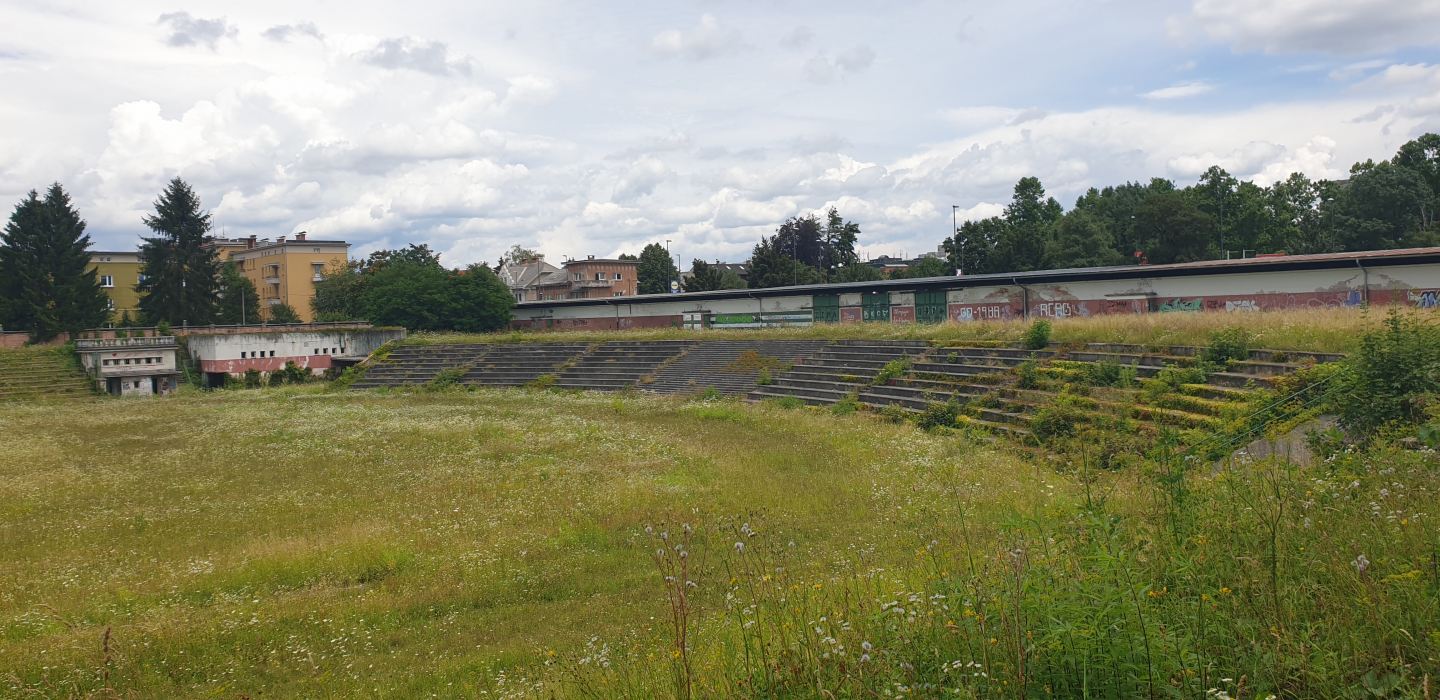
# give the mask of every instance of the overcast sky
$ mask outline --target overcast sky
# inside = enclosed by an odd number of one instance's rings
[[[550,260],[627,252],[668,239],[677,256],[739,261],[786,217],[835,207],[862,226],[862,247],[869,256],[934,251],[958,205],[961,218],[998,214],[1017,178],[1034,174],[1068,208],[1087,188],[1161,176],[1187,185],[1212,163],[1265,185],[1298,170],[1314,178],[1343,177],[1354,160],[1389,157],[1400,144],[1440,124],[1440,0],[1294,0],[889,2],[405,2],[44,2],[0,3],[0,192],[7,206],[56,180],[72,191],[99,249],[132,249],[146,232],[140,220],[166,182],[177,174],[192,183],[227,235],[273,237],[299,232],[353,243],[352,254],[427,242],[449,266],[496,260],[512,243],[540,249]]]

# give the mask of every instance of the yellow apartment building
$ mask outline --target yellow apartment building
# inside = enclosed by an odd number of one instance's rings
[[[111,322],[118,322],[127,311],[133,319],[139,315],[139,295],[136,290],[136,286],[143,278],[141,272],[144,262],[139,252],[91,252],[90,268],[96,270],[100,286],[110,299]]]
[[[280,237],[274,241],[252,237],[244,239],[214,239],[207,245],[216,249],[222,259],[235,261],[243,275],[255,285],[263,310],[274,305],[289,304],[304,322],[314,321],[311,300],[315,294],[314,284],[320,280],[322,271],[330,265],[344,265],[348,260],[349,244],[343,241],[308,240],[303,232],[290,237]]]

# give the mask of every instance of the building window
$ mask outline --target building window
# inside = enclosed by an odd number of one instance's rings
[[[598,272],[595,279],[598,281],[604,281],[606,278],[606,273],[602,272]]]
[[[139,274],[137,277],[137,283],[143,283],[148,279],[147,275]]]
[[[613,293],[613,296],[617,297],[624,296],[624,291],[618,291]]]
[[[623,279],[622,277],[622,273],[618,272],[617,272],[615,273],[614,274],[613,279],[617,281],[621,281]]]
[[[313,248],[313,253],[320,253],[321,251],[321,249],[317,247],[315,248]]]
[[[104,288],[114,288],[114,280],[112,275],[100,275],[99,278],[100,286]]]

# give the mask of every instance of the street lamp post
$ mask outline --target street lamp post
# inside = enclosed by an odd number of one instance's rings
[[[963,269],[961,266],[963,263],[963,251],[958,249],[959,244],[958,215],[958,205],[952,205],[952,252],[955,256],[956,273],[959,275],[963,274]]]

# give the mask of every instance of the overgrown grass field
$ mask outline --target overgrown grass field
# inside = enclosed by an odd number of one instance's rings
[[[1305,467],[1270,461],[1154,462],[1107,472],[1082,459],[1038,458],[943,428],[926,431],[876,415],[736,402],[525,390],[429,390],[347,393],[305,385],[71,404],[0,404],[0,697],[613,698],[649,697],[1002,698],[1432,698],[1440,662],[1436,454],[1381,440]],[[1341,332],[1338,322],[1284,337]]]
[[[1244,328],[1254,347],[1321,352],[1348,352],[1354,349],[1362,332],[1377,327],[1384,315],[1380,310],[1360,309],[1300,309],[1254,313],[1182,313],[1098,316],[1086,318],[1049,319],[1053,324],[1052,340],[1063,343],[1131,343],[1150,346],[1179,345],[1204,345],[1212,333],[1227,328]],[[731,330],[689,330],[678,328],[638,329],[619,331],[517,331],[488,334],[412,333],[410,343],[567,341],[588,342],[607,340],[678,339],[813,339],[817,338],[906,339],[942,341],[1019,341],[1029,324],[1017,320],[1005,322],[983,322],[927,324],[864,323],[860,324],[819,324],[807,327]]]

